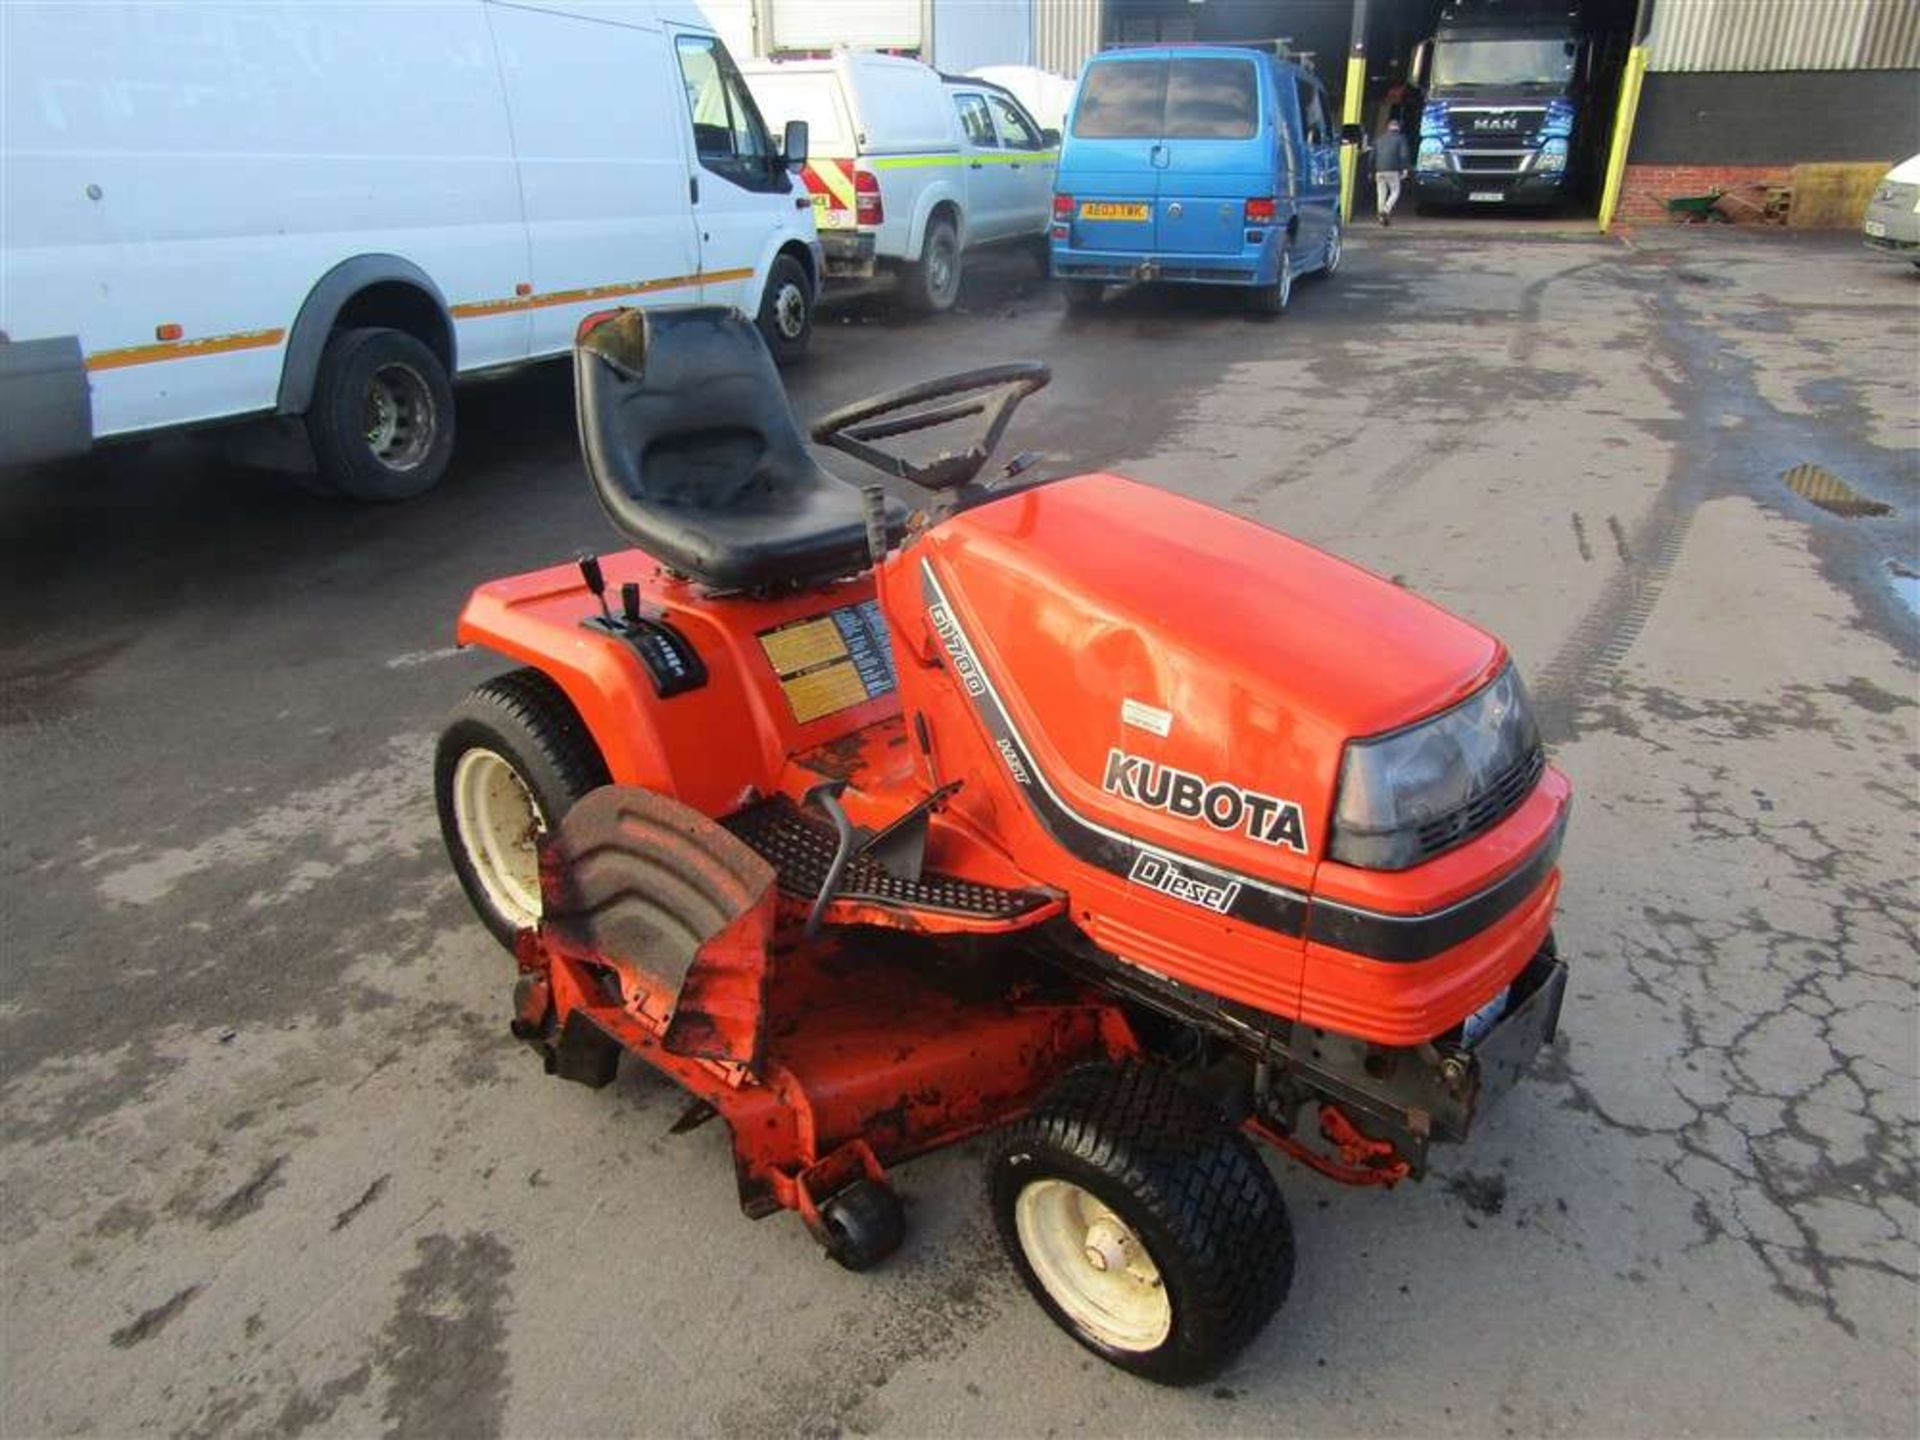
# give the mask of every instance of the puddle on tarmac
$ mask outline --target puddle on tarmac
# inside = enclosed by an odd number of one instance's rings
[[[1788,488],[1828,512],[1844,518],[1856,518],[1882,516],[1894,513],[1891,506],[1862,495],[1839,477],[1814,464],[1800,464],[1784,472],[1781,478]]]
[[[1920,572],[1897,560],[1887,560],[1886,565],[1892,586],[1896,595],[1916,618],[1920,620]]]

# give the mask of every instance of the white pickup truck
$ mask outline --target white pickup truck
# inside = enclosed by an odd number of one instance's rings
[[[1009,90],[980,79],[944,76],[918,61],[876,53],[840,51],[828,59],[750,62],[742,67],[756,104],[776,129],[793,119],[809,126],[809,160],[802,173],[812,199],[829,277],[869,277],[882,270],[898,273],[905,302],[927,312],[945,311],[957,298],[966,253],[983,245],[1014,242],[1045,246],[1059,141],[1058,132],[1042,129]]]

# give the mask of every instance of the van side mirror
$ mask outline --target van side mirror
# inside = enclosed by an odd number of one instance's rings
[[[1057,148],[1061,145],[1061,133],[1058,129],[1046,128],[1041,131],[1042,147],[1050,149]]]
[[[782,158],[787,166],[796,168],[805,164],[809,153],[809,125],[805,120],[789,120],[785,124],[782,145]]]
[[[1345,124],[1341,126],[1340,135],[1341,143],[1351,145],[1362,145],[1365,141],[1365,130],[1360,124]]]

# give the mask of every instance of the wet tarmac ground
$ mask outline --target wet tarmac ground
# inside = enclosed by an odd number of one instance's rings
[[[911,1233],[897,1258],[865,1277],[833,1268],[791,1218],[742,1219],[719,1126],[669,1137],[680,1097],[642,1073],[598,1093],[549,1081],[506,1030],[509,965],[464,907],[436,835],[428,760],[441,714],[500,661],[452,650],[452,618],[473,583],[617,542],[588,494],[575,454],[568,369],[553,365],[463,387],[455,469],[435,493],[399,509],[345,508],[177,441],[9,476],[0,490],[0,934],[0,1433],[349,1434],[872,1434],[1911,1434],[1916,1431],[1916,932],[1919,835],[1920,275],[1841,238],[1671,230],[1615,239],[1357,232],[1338,278],[1302,282],[1284,318],[1253,319],[1229,293],[1125,292],[1079,317],[1016,255],[979,269],[953,316],[916,321],[873,293],[822,313],[812,359],[788,378],[801,418],[905,381],[1017,357],[1049,361],[1055,383],[1023,408],[1005,450],[1040,449],[1053,472],[1112,467],[1276,526],[1391,576],[1499,633],[1515,651],[1577,794],[1558,933],[1574,968],[1562,1039],[1465,1148],[1443,1150],[1423,1186],[1347,1192],[1276,1158],[1301,1245],[1291,1302],[1218,1383],[1178,1393],[1126,1381],[1055,1333],[995,1251],[972,1145],[903,1168]]]

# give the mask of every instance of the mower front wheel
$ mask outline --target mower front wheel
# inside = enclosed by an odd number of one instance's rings
[[[895,1191],[871,1179],[862,1179],[832,1197],[820,1209],[821,1238],[828,1255],[845,1269],[857,1272],[872,1268],[897,1250],[904,1237],[904,1208]]]
[[[558,685],[539,671],[527,667],[490,679],[475,687],[453,710],[441,735],[435,758],[435,794],[443,837],[462,886],[481,921],[510,950],[517,932],[538,923],[541,909],[536,841],[559,823],[576,800],[609,780],[604,760],[583,721]]]
[[[1215,1373],[1257,1334],[1283,1303],[1291,1282],[1294,1250],[1289,1219],[1277,1185],[1250,1142],[1208,1103],[1158,1067],[1135,1065],[1091,1066],[1070,1072],[1024,1117],[1001,1134],[989,1157],[989,1199],[1003,1245],[1030,1292],[1052,1319],[1079,1343],[1120,1368],[1165,1384],[1192,1384]]]

